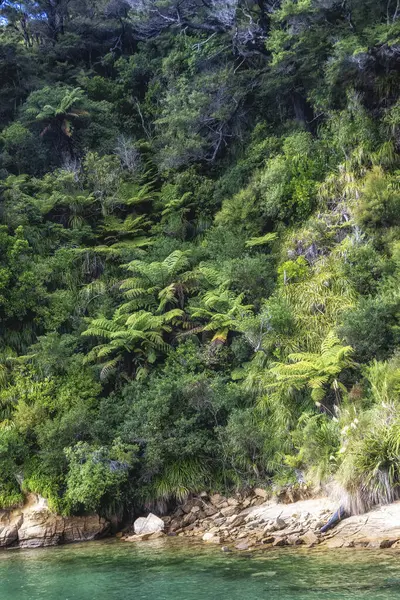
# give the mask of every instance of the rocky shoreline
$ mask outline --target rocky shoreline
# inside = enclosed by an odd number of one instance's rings
[[[376,508],[369,513],[344,519],[334,528],[323,534],[319,531],[338,507],[326,497],[312,498],[289,503],[281,503],[267,499],[265,490],[254,490],[252,496],[243,497],[239,494],[231,498],[226,498],[218,494],[210,495],[204,494],[189,500],[174,511],[170,516],[159,518],[151,514],[141,521],[141,529],[135,526],[134,533],[128,531],[123,537],[124,541],[135,542],[151,540],[167,536],[177,536],[202,540],[206,543],[220,545],[224,551],[249,551],[288,546],[297,546],[331,548],[400,548],[400,502]]]
[[[117,537],[129,542],[139,542],[173,536],[197,540],[205,543],[218,545],[225,551],[250,551],[289,546],[319,547],[328,549],[347,548],[400,548],[400,501],[376,508],[368,513],[343,519],[337,526],[325,533],[320,532],[321,528],[329,519],[338,506],[326,497],[313,497],[306,487],[279,498],[269,499],[266,490],[258,489],[244,495],[240,494],[227,498],[217,494],[209,495],[204,493],[190,499],[176,508],[171,515],[161,517],[151,514],[136,520],[133,526],[119,533]],[[0,511],[0,548],[34,548],[83,541],[89,541],[110,535],[110,523],[96,515],[77,517],[62,517],[51,512],[44,499],[31,494],[23,508]]]

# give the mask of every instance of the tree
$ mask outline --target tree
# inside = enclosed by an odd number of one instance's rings
[[[64,28],[68,13],[68,6],[71,0],[26,0],[23,2],[3,1],[0,5],[1,12],[0,14],[22,30],[27,45],[31,45],[37,40],[37,36],[43,35],[50,40],[54,44],[57,40],[60,34],[64,34]]]
[[[55,146],[61,153],[68,152],[71,157],[75,156],[72,142],[74,122],[88,116],[89,113],[83,108],[85,101],[85,97],[83,91],[79,88],[71,88],[64,86],[57,87],[46,87],[30,95],[23,110],[23,114],[28,122],[37,122],[41,125],[40,136],[50,135],[54,141]]]
[[[189,259],[186,253],[178,250],[172,253],[161,262],[148,262],[136,260],[126,265],[127,270],[131,272],[133,276],[123,281],[121,287],[128,302],[122,305],[120,309],[121,313],[125,313],[140,309],[153,310],[155,314],[162,314],[176,306],[183,310],[185,303],[185,296],[190,287],[191,280],[193,283],[194,275],[188,270],[189,264]]]
[[[222,284],[217,288],[206,292],[201,298],[199,303],[191,308],[191,316],[195,319],[208,322],[200,328],[203,332],[213,332],[212,342],[224,344],[227,340],[229,333],[241,330],[241,322],[249,315],[252,305],[243,305],[244,293],[236,296]]]
[[[112,319],[100,318],[91,321],[87,330],[81,334],[87,337],[105,339],[105,343],[93,347],[86,358],[88,362],[102,362],[102,367],[100,375],[101,379],[106,379],[113,373],[119,364],[129,377],[133,374],[137,377],[146,375],[149,365],[156,363],[158,352],[167,352],[168,346],[162,335],[171,330],[170,323],[182,316],[182,310],[174,309],[160,316],[156,316],[146,311],[139,311],[129,316],[123,315],[117,312]]]
[[[278,394],[280,389],[292,388],[298,390],[308,388],[311,392],[311,397],[318,406],[322,404],[328,392],[328,387],[334,392],[335,404],[339,404],[342,393],[347,391],[344,385],[339,381],[339,376],[343,370],[352,367],[351,355],[354,350],[349,346],[343,346],[334,333],[330,333],[322,343],[320,353],[308,353],[301,352],[289,354],[287,363],[277,363],[270,369],[277,381],[270,386]]]

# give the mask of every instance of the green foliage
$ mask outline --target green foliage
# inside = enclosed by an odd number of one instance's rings
[[[101,509],[101,505],[115,508],[121,500],[121,488],[128,478],[128,472],[134,460],[134,455],[130,457],[131,451],[126,452],[119,442],[109,448],[102,447],[94,448],[85,442],[80,442],[73,447],[66,449],[66,455],[69,465],[67,481],[66,502],[70,505],[72,510],[95,511]],[[120,454],[123,448],[123,456]],[[127,457],[129,462],[125,461]]]
[[[345,314],[341,331],[348,342],[354,349],[356,359],[367,363],[374,358],[385,359],[394,351],[398,344],[399,328],[398,319],[399,299],[395,297],[385,297],[385,294],[374,297],[363,298],[355,309]]]
[[[330,333],[321,345],[320,353],[305,353],[301,352],[288,354],[288,364],[276,363],[271,370],[275,378],[277,389],[293,388],[297,391],[308,387],[311,391],[311,399],[320,407],[327,393],[327,385],[333,390],[336,398],[336,402],[339,402],[341,392],[346,392],[345,386],[340,382],[338,377],[343,370],[352,366],[351,357],[353,350],[350,346],[343,346],[334,334]],[[277,393],[276,388],[273,393]]]
[[[339,450],[340,444],[340,427],[337,419],[333,419],[325,414],[312,414],[305,412],[299,420],[298,425],[292,435],[294,447],[298,453],[286,457],[286,462],[291,466],[299,468],[305,472],[307,480],[318,488],[332,477],[336,470],[338,461],[336,456]]]
[[[361,196],[361,200],[356,210],[356,217],[362,228],[375,228],[379,226],[387,227],[399,224],[400,204],[400,196],[399,179],[397,174],[390,176],[386,175],[380,167],[375,167],[372,171],[367,174]]]
[[[161,316],[157,316],[145,311],[139,311],[127,317],[117,315],[111,320],[104,318],[92,319],[89,328],[81,334],[93,338],[105,339],[107,342],[93,347],[87,357],[87,361],[101,361],[103,364],[100,375],[100,379],[106,379],[119,363],[129,360],[126,366],[129,375],[136,369],[136,376],[146,373],[148,363],[155,363],[157,356],[157,351],[167,351],[167,346],[163,338],[164,333],[170,331],[169,322],[181,316],[181,310],[175,309]]]
[[[257,2],[240,0],[229,3],[181,1],[149,2],[56,2],[4,2],[0,9],[0,434],[0,506],[18,506],[29,492],[45,496],[54,510],[64,513],[95,511],[124,518],[152,504],[158,511],[202,489],[227,491],[250,485],[279,485],[302,476],[319,486],[334,482],[356,511],[397,497],[399,486],[398,346],[399,342],[400,223],[398,66],[396,49],[400,34],[397,3],[378,0]]]

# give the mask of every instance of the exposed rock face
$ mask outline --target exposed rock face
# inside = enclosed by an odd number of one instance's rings
[[[339,523],[336,528],[330,531],[326,538],[328,539],[327,546],[333,548],[355,546],[353,547],[387,548],[396,545],[400,545],[400,500],[391,504],[379,507],[363,515],[353,516],[346,519]]]
[[[107,533],[109,525],[107,521],[95,515],[80,517],[62,517],[51,512],[42,499],[38,499],[31,496],[28,503],[22,509],[0,511],[0,547],[17,546],[21,548],[32,548],[55,545],[80,541],[87,541],[95,539]]]
[[[155,534],[144,533],[143,527],[147,522],[164,523],[167,535],[201,538],[204,542],[219,544],[226,550],[248,551],[265,549],[274,547],[303,545],[308,548],[323,546],[327,548],[387,548],[391,547],[400,548],[400,501],[375,509],[367,514],[344,519],[333,529],[322,535],[320,529],[339,507],[325,497],[302,500],[292,503],[272,501],[264,501],[263,490],[258,489],[243,496],[238,494],[233,498],[226,498],[218,494],[208,495],[204,493],[177,508],[172,515],[159,519],[152,514],[135,522],[135,532],[140,530],[141,534],[123,538],[129,541],[138,541],[151,540]],[[9,529],[7,535],[13,536],[13,532]]]

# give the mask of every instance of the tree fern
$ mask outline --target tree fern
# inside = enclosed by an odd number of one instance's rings
[[[343,346],[335,334],[331,331],[323,341],[319,353],[297,353],[289,354],[287,363],[275,363],[271,370],[277,382],[269,385],[273,390],[293,388],[297,390],[308,388],[311,392],[311,397],[317,405],[325,399],[328,385],[334,391],[337,401],[340,397],[340,392],[345,390],[344,386],[338,381],[338,377],[343,370],[352,366],[351,355],[353,351],[350,346]]]

